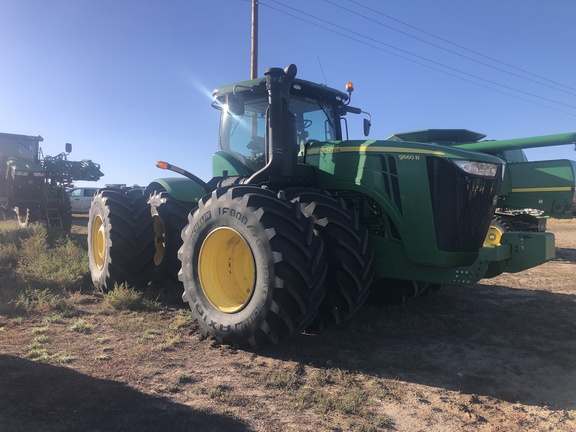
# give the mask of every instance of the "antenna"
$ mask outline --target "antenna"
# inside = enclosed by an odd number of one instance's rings
[[[321,61],[319,56],[318,55],[318,60],[322,74],[323,75],[325,84],[328,85],[327,81],[322,65]]]

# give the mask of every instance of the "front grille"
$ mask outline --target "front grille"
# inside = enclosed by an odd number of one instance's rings
[[[500,166],[495,178],[490,179],[471,176],[461,171],[448,160],[434,157],[427,157],[427,164],[434,218],[437,244],[438,249],[445,252],[476,252],[482,245],[489,226],[494,209],[495,197],[499,192],[502,179]]]

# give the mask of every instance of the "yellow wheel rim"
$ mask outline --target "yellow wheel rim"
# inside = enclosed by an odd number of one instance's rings
[[[495,226],[491,225],[488,230],[488,232],[484,241],[483,246],[496,246],[500,245],[501,241],[502,234],[503,234],[502,230]]]
[[[166,244],[166,237],[165,228],[161,218],[157,215],[153,215],[153,224],[155,236],[155,247],[154,264],[157,266],[161,264],[164,259]]]
[[[106,257],[106,236],[104,223],[101,216],[96,216],[91,229],[91,242],[92,256],[95,264],[98,269],[101,270],[103,269]]]
[[[234,229],[227,227],[221,227],[211,232],[204,241],[199,254],[198,269],[201,286],[206,297],[213,306],[224,313],[235,313],[244,308],[249,301],[253,293],[256,276],[253,254],[245,239]]]

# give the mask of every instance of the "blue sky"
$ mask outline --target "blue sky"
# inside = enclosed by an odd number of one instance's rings
[[[215,87],[250,78],[250,0],[0,0],[0,132],[44,136],[43,153],[53,155],[63,151],[66,141],[74,145],[70,160],[91,159],[100,164],[105,175],[98,184],[121,183],[145,185],[166,173],[154,167],[157,160],[165,160],[187,169],[207,181],[211,176],[211,155],[217,147],[218,112],[211,108],[209,94]],[[572,0],[484,0],[480,1],[424,0],[260,0],[259,75],[267,68],[297,64],[300,77],[342,89],[349,80],[356,84],[352,104],[372,113],[371,139],[383,139],[396,132],[433,128],[465,128],[486,134],[490,140],[576,131],[576,69],[574,21],[576,2]],[[572,145],[528,151],[530,159],[576,158]],[[361,118],[350,115],[351,138],[361,138]]]

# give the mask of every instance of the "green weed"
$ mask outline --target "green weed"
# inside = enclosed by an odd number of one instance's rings
[[[52,358],[52,354],[45,348],[31,347],[28,352],[27,351],[26,357],[33,360],[37,360],[45,362],[50,361]]]
[[[177,345],[181,343],[181,336],[177,329],[171,328],[173,327],[168,327],[163,335],[163,341],[157,347],[162,351],[169,351],[174,349]]]
[[[297,389],[302,383],[302,377],[303,369],[302,365],[299,364],[292,367],[284,368],[277,368],[275,367],[263,375],[262,380],[265,386],[268,387],[283,389]]]
[[[159,309],[158,303],[145,298],[142,293],[128,286],[128,285],[124,283],[119,285],[115,285],[114,289],[107,294],[105,302],[105,307],[114,311],[155,311]]]
[[[60,324],[64,322],[64,318],[59,314],[53,314],[55,315],[50,315],[45,317],[44,320],[44,322],[52,324]]]
[[[85,334],[88,334],[92,332],[92,329],[90,325],[80,318],[79,320],[75,320],[72,324],[69,329],[72,331]]]
[[[39,344],[45,344],[49,342],[49,338],[47,335],[43,335],[43,334],[38,336],[33,339],[33,343],[34,345]]]
[[[29,289],[21,293],[11,302],[17,310],[21,310],[30,313],[39,312],[37,313],[57,312],[66,317],[71,317],[77,315],[77,310],[64,298],[58,294],[54,294],[48,289],[41,290],[35,289]]]
[[[72,363],[75,359],[75,357],[70,352],[66,351],[60,351],[52,356],[52,360],[58,363],[63,364],[67,364]]]
[[[78,288],[88,273],[88,259],[84,250],[69,237],[56,238],[54,247],[49,247],[47,229],[41,225],[32,230],[30,237],[22,240],[17,272],[23,279],[34,286],[49,286],[67,289]]]
[[[53,237],[43,225],[35,224],[23,229],[14,224],[2,223],[0,227],[0,266],[2,270],[0,277],[1,290],[0,295],[0,313],[43,313],[54,312],[63,317],[75,316],[77,310],[68,302],[63,293],[70,289],[77,289],[88,275],[88,263],[85,251],[70,237]]]
[[[29,348],[28,352],[26,353],[26,357],[30,359],[45,362],[54,362],[62,364],[68,364],[74,361],[75,357],[71,353],[67,351],[60,351],[54,354],[47,349],[43,347],[32,344]]]
[[[222,385],[218,384],[212,387],[208,390],[208,394],[210,398],[220,402],[226,402],[230,395],[232,388],[226,385]]]
[[[161,333],[160,331],[153,329],[146,329],[141,337],[140,336],[139,342],[144,343],[148,341],[156,339],[156,336],[160,335]]]

